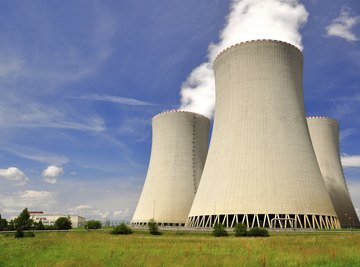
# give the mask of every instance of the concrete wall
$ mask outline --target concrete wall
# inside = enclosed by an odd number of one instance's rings
[[[289,218],[281,227],[290,227],[290,218],[296,218],[297,227],[312,228],[334,228],[339,226],[334,209],[320,172],[310,138],[304,111],[302,84],[303,55],[297,48],[289,44],[277,41],[262,40],[243,43],[231,47],[220,54],[214,62],[216,89],[216,104],[213,131],[207,159],[199,187],[189,215],[188,226],[210,226],[219,221],[230,227],[238,221],[245,222],[249,226],[270,226],[271,219],[282,218]]]
[[[158,223],[165,224],[184,224],[186,220],[195,195],[202,172],[208,149],[209,119],[196,113],[179,111],[172,111],[170,112],[161,113],[153,118],[152,123],[153,134],[152,139],[152,147],[150,161],[144,186],[134,215],[132,220],[132,224],[146,224],[150,219],[154,218]]]
[[[311,138],[319,166],[328,191],[342,227],[356,226],[360,226],[359,220],[356,213],[347,187],[340,160],[339,141],[339,123],[334,119],[323,117],[308,117],[307,120]]]

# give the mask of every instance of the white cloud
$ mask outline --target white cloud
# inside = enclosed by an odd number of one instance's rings
[[[12,58],[2,59],[2,61],[0,64],[0,76],[1,78],[8,77],[16,77],[17,75],[23,67],[24,62],[20,59],[15,57],[10,57]]]
[[[73,208],[70,208],[70,212],[75,215],[79,215],[84,217],[87,219],[91,218],[100,219],[105,219],[109,217],[110,216],[110,212],[101,210],[93,206],[85,204],[81,204]]]
[[[1,149],[19,157],[47,164],[56,165],[61,165],[66,164],[69,160],[66,156],[62,155],[53,154],[41,151],[26,147],[8,145],[5,147]]]
[[[101,132],[105,130],[104,121],[99,116],[88,114],[85,117],[84,114],[78,114],[74,112],[66,112],[63,107],[55,107],[30,101],[27,105],[23,105],[20,100],[10,100],[0,101],[0,128],[44,128],[65,129],[69,129],[88,132]]]
[[[57,182],[57,178],[63,174],[63,168],[51,165],[52,166],[48,166],[45,170],[43,170],[42,174],[44,181],[51,184],[55,184]]]
[[[124,209],[126,210],[122,210],[114,211],[113,213],[113,217],[119,219],[119,218],[122,219],[129,217],[129,209]]]
[[[200,113],[208,117],[212,116],[215,104],[215,85],[212,64],[215,58],[221,51],[230,46],[240,42],[259,39],[274,39],[290,43],[302,49],[300,29],[307,21],[308,13],[303,5],[296,0],[233,0],[230,12],[227,18],[226,24],[219,36],[220,41],[216,44],[209,44],[208,60],[193,70],[182,86],[181,91],[181,110],[186,110]]]
[[[345,167],[360,167],[360,155],[351,155],[353,156],[347,155],[342,155],[341,158],[342,166]]]
[[[348,41],[358,41],[359,39],[352,31],[353,27],[360,22],[360,16],[350,16],[350,11],[349,9],[344,7],[341,11],[339,17],[335,18],[331,23],[331,24],[326,27],[326,32],[328,36],[334,36],[342,38]]]
[[[10,167],[6,169],[0,169],[0,178],[4,178],[8,180],[12,181],[19,185],[25,185],[29,179],[28,178],[21,170],[15,167]]]
[[[7,217],[13,216],[19,214],[26,206],[30,210],[46,210],[50,207],[56,204],[55,198],[53,193],[45,191],[29,190],[24,190],[26,191],[15,192],[11,194],[0,194],[0,200],[1,204],[4,208],[4,213],[6,213]]]
[[[93,94],[91,95],[87,95],[79,97],[79,99],[87,100],[98,101],[110,102],[124,105],[139,106],[152,106],[157,105],[152,103],[138,100],[137,99],[121,97],[105,95],[99,95]]]

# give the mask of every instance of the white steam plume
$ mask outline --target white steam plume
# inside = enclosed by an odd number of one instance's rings
[[[215,85],[212,64],[216,56],[222,51],[228,47],[237,43],[251,40],[262,39],[273,39],[287,42],[293,44],[302,50],[300,29],[306,22],[308,17],[308,13],[303,5],[297,0],[233,0],[225,25],[219,36],[219,42],[216,44],[210,44],[208,50],[207,61],[195,68],[183,84],[181,90],[181,105],[180,110],[193,111],[204,115],[210,118],[212,116],[215,104]]]

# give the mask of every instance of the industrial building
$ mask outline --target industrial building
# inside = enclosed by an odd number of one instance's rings
[[[320,171],[311,141],[305,115],[302,87],[303,57],[302,52],[294,46],[284,42],[269,40],[257,40],[234,45],[222,52],[215,60],[214,64],[216,91],[216,101],[214,123],[210,146],[202,177],[186,224],[191,227],[210,227],[217,223],[222,223],[227,227],[232,227],[240,221],[250,227],[313,228],[332,229],[341,227]]]
[[[44,226],[49,226],[54,225],[55,221],[60,217],[69,217],[72,223],[72,228],[76,228],[83,227],[86,223],[86,219],[80,216],[76,215],[70,215],[51,213],[45,213],[41,211],[31,211],[29,212],[30,216],[30,219],[37,223],[41,221],[42,222]]]
[[[327,189],[330,195],[333,204],[341,225],[343,228],[350,227],[360,227],[360,223],[352,202],[343,173],[340,157],[339,144],[339,124],[335,119],[326,117],[308,117],[307,121],[312,142],[320,169]]]
[[[342,170],[339,152],[339,130],[337,121],[326,118],[306,118],[304,108],[303,85],[303,54],[299,49],[288,43],[272,40],[256,40],[233,45],[219,54],[214,63],[216,98],[214,122],[209,150],[208,145],[209,119],[193,112],[175,111],[160,113],[153,118],[153,132],[150,162],[144,186],[132,221],[132,225],[146,225],[151,218],[161,225],[185,225],[189,227],[211,227],[216,223],[221,223],[228,227],[232,227],[237,223],[243,223],[248,227],[334,229],[350,226],[360,226],[359,220],[354,209]]]
[[[135,213],[131,222],[134,225],[146,225],[150,219],[155,219],[155,221],[161,225],[175,226],[184,225],[187,219],[200,180],[208,149],[208,140],[210,123],[209,119],[201,115],[195,113],[182,111],[168,111],[154,116],[152,120],[152,144],[150,160],[147,174],[145,182]]]

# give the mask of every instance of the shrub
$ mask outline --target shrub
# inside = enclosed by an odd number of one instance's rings
[[[260,228],[257,227],[250,229],[247,235],[249,236],[260,237],[265,237],[269,236],[268,230],[264,228]]]
[[[24,232],[20,229],[18,229],[15,233],[15,238],[23,238],[24,236]]]
[[[151,219],[148,223],[149,230],[150,234],[155,235],[159,235],[162,233],[159,230],[159,229],[158,225],[154,219]]]
[[[235,225],[235,236],[247,236],[247,228],[244,224],[240,223],[239,223]]]
[[[111,232],[111,234],[116,235],[123,235],[132,234],[132,229],[125,224],[126,223],[122,223],[119,225],[115,226]]]
[[[36,221],[34,224],[34,229],[37,230],[45,230],[45,227],[41,220],[37,223]]]
[[[213,235],[216,236],[228,236],[228,234],[226,230],[225,229],[224,225],[219,223],[216,223],[213,227]]]
[[[55,221],[54,225],[56,229],[61,230],[68,230],[72,228],[72,223],[69,217],[60,217]]]
[[[102,226],[101,222],[97,220],[91,220],[87,221],[85,225],[85,229],[100,229]]]
[[[45,230],[56,230],[55,226],[53,225],[46,225],[45,228]]]

